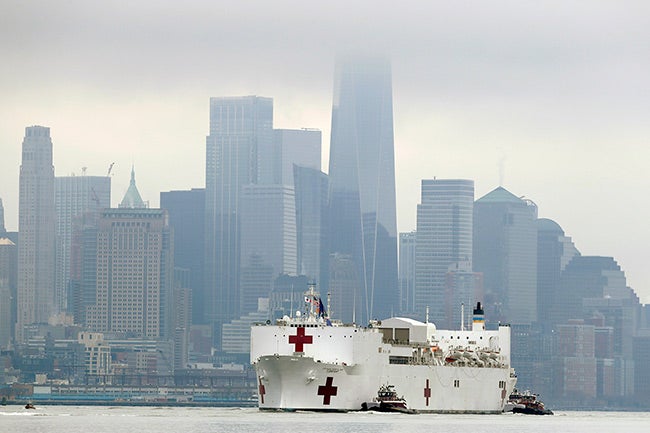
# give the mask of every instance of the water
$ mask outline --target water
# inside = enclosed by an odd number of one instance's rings
[[[34,410],[26,410],[19,406],[0,407],[0,433],[159,433],[256,433],[260,432],[273,433],[305,432],[316,433],[453,433],[458,432],[485,433],[581,433],[650,432],[650,412],[558,412],[552,416],[537,416],[512,414],[494,415],[445,415],[423,414],[413,415],[382,413],[338,413],[332,414],[304,412],[293,413],[263,412],[249,408],[189,408],[41,406]]]

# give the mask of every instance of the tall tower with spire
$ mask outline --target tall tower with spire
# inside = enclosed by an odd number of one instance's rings
[[[57,313],[55,306],[55,241],[54,168],[52,162],[52,141],[50,137],[50,128],[41,126],[26,127],[25,135],[22,146],[22,164],[20,168],[19,191],[19,226],[20,238],[18,248],[17,317],[16,337],[19,342],[24,342],[29,336],[26,330],[29,325],[47,323],[51,316]]]
[[[119,208],[143,208],[148,207],[142,199],[138,190],[136,186],[134,165],[132,167],[130,184],[120,204],[119,203]]]
[[[92,331],[111,332],[124,337],[133,337],[162,340],[172,338],[171,320],[173,273],[173,239],[166,210],[147,208],[138,191],[135,181],[135,173],[132,169],[131,183],[118,209],[102,209],[98,222],[97,241],[96,303],[88,308],[86,316],[87,324]]]
[[[356,283],[351,287],[343,287],[337,282],[329,281],[345,293],[333,294],[335,298],[342,297],[346,305],[354,305],[353,317],[342,317],[343,321],[355,318],[362,323],[369,319],[388,317],[398,309],[396,208],[391,73],[390,62],[380,58],[340,58],[336,68],[332,120],[329,174],[330,178],[329,189],[330,255],[349,255],[353,261],[357,272]]]

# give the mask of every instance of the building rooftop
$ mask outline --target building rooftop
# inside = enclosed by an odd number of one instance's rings
[[[500,186],[495,189],[489,193],[482,197],[477,200],[477,203],[515,203],[519,204],[524,201]]]
[[[134,169],[132,166],[131,179],[130,184],[119,206],[121,208],[145,208],[147,207],[143,201],[136,186],[135,181],[135,174]]]

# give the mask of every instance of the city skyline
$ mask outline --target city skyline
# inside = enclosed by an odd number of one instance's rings
[[[51,127],[56,175],[80,174],[85,165],[91,175],[103,176],[113,161],[114,200],[126,191],[131,162],[138,166],[139,188],[155,208],[158,192],[205,186],[202,172],[209,96],[258,94],[275,98],[275,128],[315,127],[323,131],[323,167],[327,165],[332,76],[335,54],[352,39],[354,48],[384,50],[392,56],[393,70],[398,232],[414,230],[420,180],[434,177],[474,179],[478,198],[500,185],[539,204],[539,216],[556,220],[584,254],[613,256],[625,272],[630,284],[646,303],[650,297],[650,273],[643,262],[650,235],[644,228],[650,209],[642,200],[650,182],[645,175],[645,161],[650,160],[648,114],[648,58],[643,54],[650,38],[645,21],[649,6],[644,2],[534,5],[458,5],[411,3],[402,12],[385,5],[372,9],[365,3],[349,6],[347,17],[337,14],[343,3],[314,11],[304,5],[229,4],[225,9],[195,2],[169,15],[172,3],[153,9],[146,3],[128,6],[58,9],[44,3],[37,14],[26,6],[9,5],[1,46],[9,67],[1,72],[0,188],[8,231],[18,230],[18,175],[22,133],[28,124]],[[240,38],[250,26],[257,27],[268,49],[260,50],[259,37]],[[197,17],[190,32],[175,21]],[[36,28],[27,24],[36,16],[51,16]],[[49,64],[47,76],[36,65]],[[237,41],[232,48],[222,41]]]

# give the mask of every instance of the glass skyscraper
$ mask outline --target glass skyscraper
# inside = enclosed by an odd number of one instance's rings
[[[219,97],[210,99],[210,134],[206,140],[206,193],[205,250],[206,320],[214,326],[217,346],[222,324],[239,316],[240,231],[240,199],[243,186],[251,184],[272,183],[274,170],[273,145],[273,99],[254,96],[238,97]]]
[[[339,295],[354,308],[353,317],[342,317],[343,321],[354,318],[360,324],[372,318],[387,318],[398,309],[397,258],[397,244],[391,75],[390,64],[385,58],[341,58],[337,63],[334,88],[329,169],[330,182],[329,189],[330,254],[345,254],[351,257],[357,269],[357,283],[341,289],[346,292]]]
[[[469,290],[467,286],[460,287],[459,272],[466,273],[471,272],[472,260],[474,185],[473,180],[455,179],[424,179],[421,185],[421,202],[417,207],[417,244],[415,250],[415,280],[414,309],[419,320],[424,320],[426,307],[429,307],[432,319],[437,325],[446,326],[453,322],[458,325],[461,307],[455,300],[471,301],[466,305],[468,314],[473,303],[473,290]],[[448,286],[452,280],[455,290]],[[471,280],[471,274],[465,277]]]

